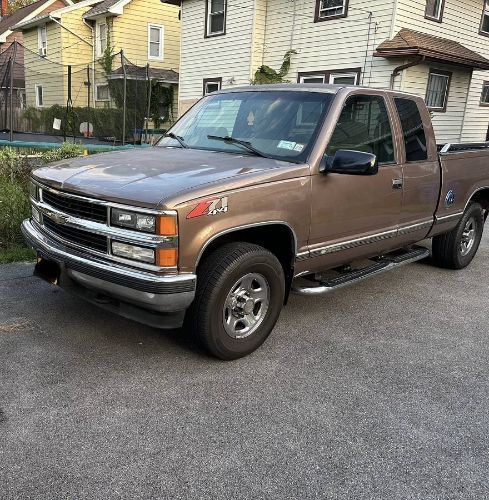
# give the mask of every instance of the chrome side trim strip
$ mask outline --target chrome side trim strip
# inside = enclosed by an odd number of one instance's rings
[[[310,252],[308,251],[304,251],[306,252],[301,252],[296,255],[296,261],[300,261],[307,260],[310,256]]]
[[[397,229],[379,233],[371,236],[359,238],[335,244],[329,245],[319,248],[310,250],[310,258],[317,257],[327,254],[334,253],[339,251],[346,250],[377,242],[396,237],[398,233]]]
[[[431,228],[435,222],[432,220],[428,221],[427,221],[399,228],[399,235],[403,235],[407,234],[424,229],[425,228]]]
[[[461,211],[456,213],[443,216],[435,216],[435,223],[437,224],[442,223],[449,222],[453,219],[457,219],[461,218],[464,212],[462,211]]]

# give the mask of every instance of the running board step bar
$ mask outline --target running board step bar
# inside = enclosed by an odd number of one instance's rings
[[[336,290],[340,288],[360,282],[372,276],[398,268],[404,265],[418,261],[430,256],[430,251],[423,247],[413,247],[412,249],[383,256],[378,257],[372,265],[360,269],[356,269],[341,273],[340,276],[333,278],[316,282],[318,285],[308,286],[297,286],[293,285],[292,290],[293,293],[303,295],[322,295]]]

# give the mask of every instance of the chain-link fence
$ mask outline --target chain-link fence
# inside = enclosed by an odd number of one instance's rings
[[[88,64],[65,65],[57,63],[29,50],[19,43],[14,41],[9,48],[0,54],[0,129],[7,133],[10,140],[30,140],[49,141],[49,137],[57,136],[75,138],[81,141],[96,140],[117,145],[151,143],[167,129],[174,119],[178,79],[178,74],[172,70],[157,68],[150,65],[139,66],[130,62],[123,53],[111,54]]]

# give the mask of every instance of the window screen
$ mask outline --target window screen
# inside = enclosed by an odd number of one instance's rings
[[[431,72],[428,79],[427,91],[425,100],[428,107],[434,109],[444,109],[447,101],[450,76],[446,74]]]
[[[407,161],[419,161],[427,159],[426,136],[420,114],[416,103],[409,99],[399,98],[395,98],[395,103],[402,127],[405,145]]]
[[[333,155],[340,149],[354,150],[372,153],[377,156],[379,163],[388,163],[394,161],[394,152],[391,127],[384,100],[381,96],[353,95],[347,99],[327,149],[326,154]]]

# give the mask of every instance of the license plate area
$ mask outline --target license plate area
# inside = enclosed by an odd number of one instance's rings
[[[37,262],[34,269],[34,275],[52,284],[56,285],[58,284],[61,271],[60,265],[56,262],[50,260],[38,255]]]

